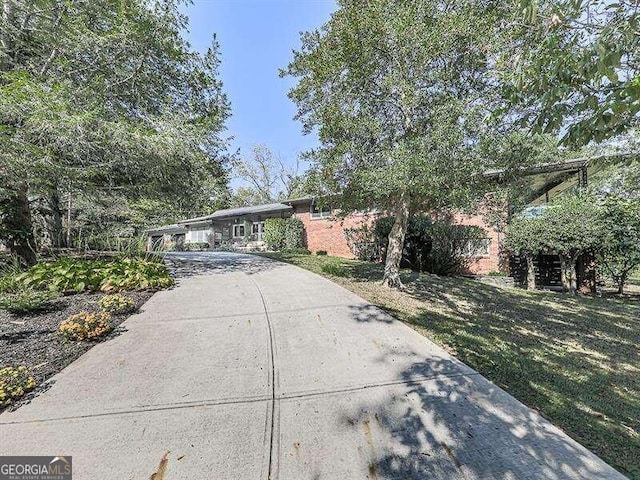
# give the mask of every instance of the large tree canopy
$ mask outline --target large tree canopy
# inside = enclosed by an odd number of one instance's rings
[[[136,1],[44,0],[37,2],[2,0],[2,28],[0,35],[0,172],[5,195],[14,195],[28,188],[28,195],[43,197],[50,208],[53,242],[58,242],[60,193],[97,194],[108,192],[138,198],[161,194],[167,202],[190,194],[196,199],[205,198],[227,181],[221,163],[227,145],[222,133],[229,106],[217,73],[219,63],[217,42],[204,56],[195,53],[180,35],[187,22],[173,1],[142,2]]]
[[[289,94],[298,106],[297,118],[301,120],[307,132],[317,129],[322,146],[309,154],[327,190],[342,193],[342,208],[347,211],[375,206],[395,214],[395,223],[391,231],[385,271],[385,284],[399,286],[399,264],[409,216],[411,212],[465,204],[469,198],[470,180],[478,169],[478,158],[474,146],[481,123],[479,107],[484,87],[483,74],[488,68],[484,41],[491,37],[501,13],[493,4],[477,1],[438,2],[434,1],[406,2],[379,0],[364,3],[356,0],[342,0],[329,21],[319,30],[303,34],[301,48],[283,74],[298,77],[298,83]]]
[[[502,72],[508,98],[518,109],[518,115],[524,124],[531,126],[537,131],[561,133],[564,143],[578,146],[620,135],[639,125],[640,116],[640,11],[637,0],[521,0],[501,31],[504,42],[498,57],[497,70]]]

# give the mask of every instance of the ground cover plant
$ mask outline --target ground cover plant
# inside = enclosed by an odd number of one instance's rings
[[[108,292],[126,290],[155,290],[169,287],[174,283],[163,263],[148,260],[127,258],[116,260],[93,260],[62,258],[51,262],[41,262],[22,273],[10,275],[10,279],[4,280],[0,283],[8,283],[7,289],[12,290],[28,288],[39,290],[47,290],[65,293],[88,291],[101,291]]]
[[[52,306],[52,302],[57,296],[55,292],[45,291],[39,291],[31,289],[25,289],[10,293],[4,293],[0,294],[0,310],[5,310],[11,313],[19,315],[25,314],[31,312],[43,311]]]
[[[572,437],[632,479],[640,479],[640,298],[594,297],[500,287],[473,280],[402,271],[403,291],[389,289],[382,286],[383,264],[327,257],[264,253],[260,255],[291,263],[325,276],[387,311],[435,342],[554,423]],[[345,275],[331,275],[336,267]]]

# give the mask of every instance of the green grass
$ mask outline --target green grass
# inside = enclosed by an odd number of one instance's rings
[[[640,479],[640,301],[636,299],[596,298],[491,286],[470,279],[437,277],[432,275],[403,272],[404,291],[389,290],[381,285],[382,265],[332,257],[276,254],[263,255],[294,264],[329,278],[389,312],[438,344],[556,424],[572,437],[632,479]]]

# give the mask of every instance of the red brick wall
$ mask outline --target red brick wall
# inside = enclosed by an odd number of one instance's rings
[[[307,248],[313,252],[320,250],[325,250],[330,255],[346,258],[355,258],[349,247],[344,233],[345,229],[359,226],[364,222],[371,221],[371,217],[361,214],[351,214],[344,218],[335,218],[311,219],[308,204],[294,206],[294,215],[303,222],[305,230],[305,239]]]
[[[310,219],[309,204],[303,204],[294,206],[294,215],[303,222],[305,230],[305,239],[307,248],[313,252],[320,250],[325,250],[331,255],[346,258],[354,258],[344,234],[345,228],[352,228],[373,220],[372,215],[352,214],[343,219],[330,218],[320,219]],[[454,218],[458,224],[479,226],[487,231],[487,236],[490,240],[489,256],[470,259],[469,272],[476,274],[485,274],[492,271],[500,271],[500,238],[498,232],[488,226],[480,215],[470,215],[456,214]]]
[[[476,215],[454,214],[454,221],[461,225],[477,226],[482,228],[487,232],[487,236],[490,240],[489,251],[489,255],[485,257],[480,257],[472,258],[469,264],[469,269],[471,273],[478,274],[485,274],[494,271],[500,271],[500,247],[502,239],[499,233],[486,224],[482,215],[476,214]]]

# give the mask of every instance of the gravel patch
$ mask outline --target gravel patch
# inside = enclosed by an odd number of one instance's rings
[[[15,315],[0,310],[0,367],[24,365],[30,369],[36,381],[37,387],[7,409],[16,409],[47,389],[47,380],[79,357],[99,342],[93,341],[74,342],[59,337],[56,332],[59,324],[69,316],[84,310],[91,311],[99,310],[98,301],[105,293],[83,293],[57,298],[47,311],[25,315]],[[126,313],[121,315],[111,314],[111,323],[114,329],[111,333],[98,341],[107,341],[120,333],[119,325],[132,314]],[[125,295],[134,299],[136,312],[154,293],[142,291],[143,292],[126,292]]]

